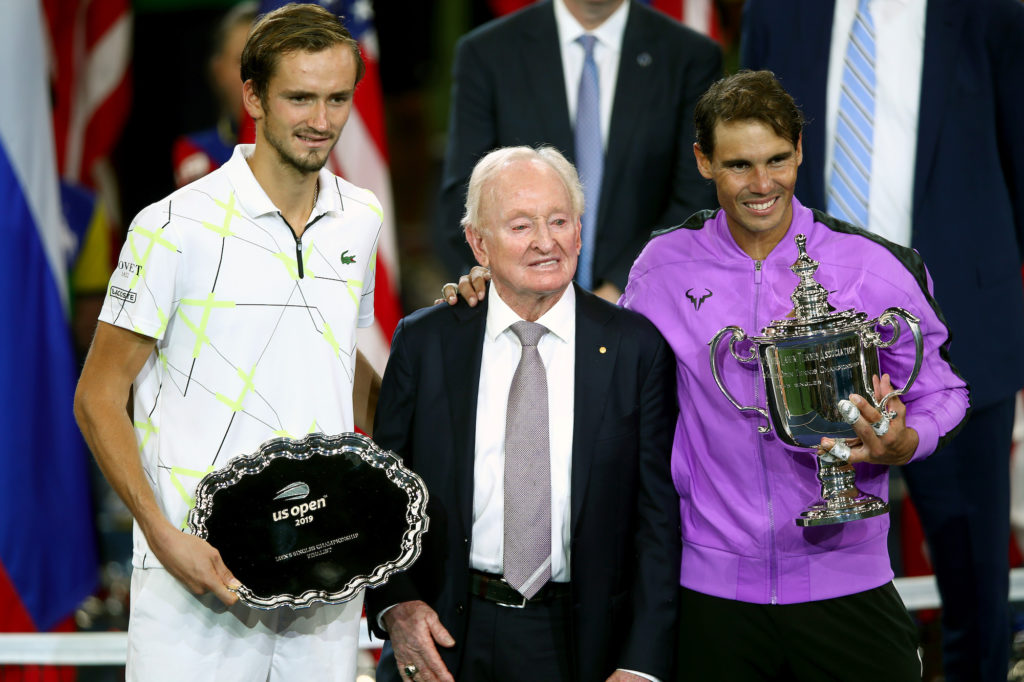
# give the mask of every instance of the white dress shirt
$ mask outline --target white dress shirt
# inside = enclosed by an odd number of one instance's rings
[[[489,284],[488,307],[480,372],[475,449],[472,536],[470,551],[470,568],[502,575],[504,506],[503,487],[505,423],[509,389],[521,355],[521,344],[509,326],[522,319],[497,295],[494,285]],[[576,301],[574,288],[569,286],[555,305],[536,321],[549,329],[537,345],[547,375],[550,439],[552,582],[570,581],[571,468],[574,419],[575,325]],[[658,678],[639,671],[626,670],[647,680],[659,682]]]
[[[876,50],[876,85],[873,147],[869,207],[869,230],[903,246],[910,246],[912,226],[912,210],[924,41],[926,0],[869,0],[874,25]],[[857,0],[835,0],[827,90],[825,186],[830,182],[840,87],[849,34],[856,14]]]
[[[588,33],[595,36],[594,59],[598,70],[601,132],[605,150],[607,144],[623,36],[628,16],[630,1],[626,0],[599,26]],[[553,4],[561,53],[570,123],[575,127],[579,82],[582,72],[585,55],[584,47],[575,41],[587,32],[570,12],[562,0],[554,0]]]
[[[499,297],[494,285],[490,284],[480,372],[475,444],[473,512],[470,557],[471,568],[499,575],[503,573],[504,469],[504,446],[507,402],[512,379],[521,357],[521,344],[509,327],[522,319]],[[551,496],[552,581],[567,582],[570,578],[570,490],[574,410],[575,329],[575,291],[570,285],[555,305],[536,321],[550,330],[539,341],[538,350],[546,371],[548,388]]]

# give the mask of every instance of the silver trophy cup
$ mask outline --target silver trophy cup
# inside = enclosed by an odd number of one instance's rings
[[[807,256],[805,235],[799,233],[795,238],[800,254],[791,269],[801,279],[791,297],[795,309],[792,318],[774,321],[756,337],[750,337],[738,326],[723,327],[709,343],[711,371],[720,390],[738,410],[759,412],[769,423],[758,427],[760,434],[774,431],[786,445],[816,450],[822,436],[836,439],[836,447],[818,458],[818,476],[821,486],[820,497],[795,519],[798,526],[827,525],[871,517],[888,512],[888,503],[873,495],[865,494],[856,487],[854,467],[847,462],[850,450],[843,439],[858,438],[852,426],[859,416],[859,410],[845,398],[853,392],[872,402],[884,416],[873,426],[876,433],[883,436],[893,415],[885,407],[888,400],[907,391],[916,379],[923,356],[923,342],[917,317],[895,306],[869,321],[866,313],[851,309],[838,312],[828,304],[828,291],[813,278],[819,264]],[[901,334],[900,318],[911,329],[916,347],[915,364],[903,387],[875,400],[871,376],[880,375],[878,350],[893,346]],[[728,338],[731,356],[741,363],[758,362],[766,391],[767,408],[740,405],[724,384],[719,371],[718,348]],[[891,336],[885,341],[880,329],[891,328]],[[749,339],[749,346],[739,352],[736,345]]]

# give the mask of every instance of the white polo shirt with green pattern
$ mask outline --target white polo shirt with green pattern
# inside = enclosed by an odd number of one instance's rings
[[[324,169],[319,174],[319,198],[299,240],[254,177],[245,159],[254,147],[241,144],[226,165],[141,211],[131,226],[106,296],[99,320],[157,339],[156,349],[134,382],[134,423],[144,469],[167,518],[184,529],[196,485],[204,475],[276,436],[301,437],[313,431],[333,434],[353,430],[352,392],[357,328],[372,325],[376,249],[382,225],[382,209],[372,192],[354,186]],[[136,526],[132,564],[145,568],[159,565]]]

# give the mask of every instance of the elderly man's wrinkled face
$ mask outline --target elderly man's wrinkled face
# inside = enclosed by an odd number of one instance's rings
[[[480,264],[490,268],[493,282],[502,299],[525,319],[531,318],[522,311],[550,308],[569,285],[575,273],[580,246],[580,219],[573,212],[569,193],[556,171],[541,160],[515,160],[506,164],[483,186],[480,201],[480,224],[467,231],[467,237]]]

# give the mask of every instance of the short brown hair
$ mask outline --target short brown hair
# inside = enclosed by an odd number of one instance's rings
[[[804,122],[803,115],[793,99],[784,89],[771,71],[758,71],[743,70],[715,82],[700,98],[695,109],[696,142],[702,153],[709,158],[713,155],[715,126],[720,122],[744,121],[753,120],[762,122],[772,128],[777,135],[791,141],[795,147],[800,138]]]
[[[258,18],[248,38],[241,57],[241,78],[243,82],[251,80],[254,92],[262,101],[265,97],[269,83],[281,56],[298,51],[315,53],[339,45],[346,45],[352,50],[356,64],[356,85],[365,74],[365,67],[358,44],[344,26],[339,17],[318,5],[299,3],[291,3]]]

